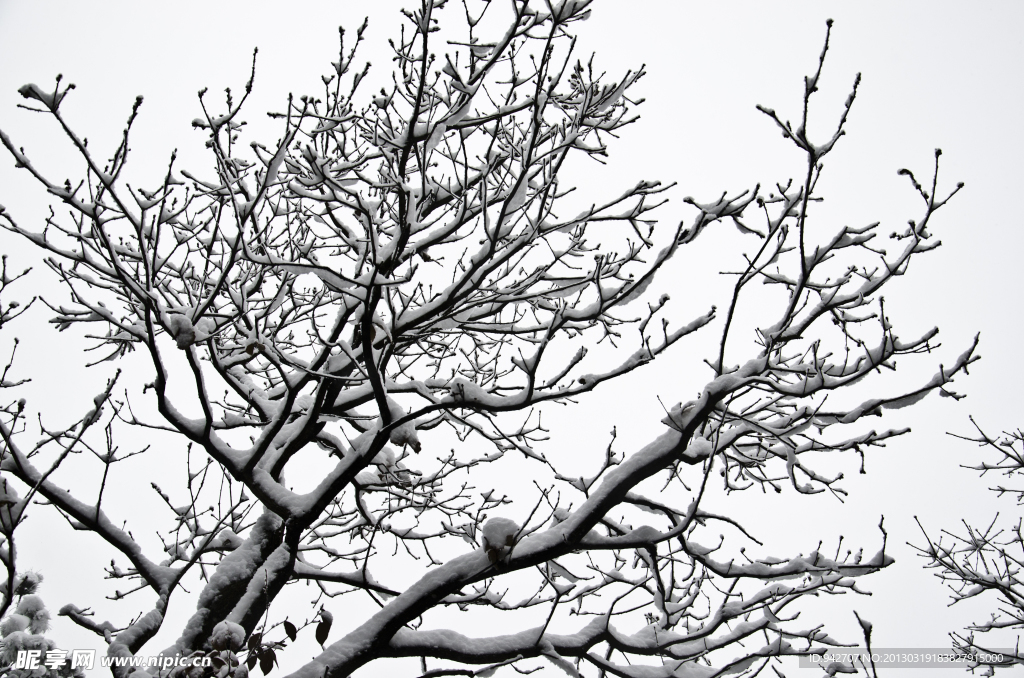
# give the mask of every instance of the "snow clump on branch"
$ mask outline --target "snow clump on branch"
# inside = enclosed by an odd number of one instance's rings
[[[210,640],[213,647],[218,650],[229,649],[233,651],[240,650],[243,646],[246,635],[244,628],[240,624],[225,620],[217,624],[213,629]]]
[[[520,528],[515,522],[507,518],[496,517],[488,520],[482,528],[483,540],[483,547],[489,559],[493,563],[505,556],[514,544]]]

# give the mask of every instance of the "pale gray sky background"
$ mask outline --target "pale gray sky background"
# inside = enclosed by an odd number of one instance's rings
[[[959,403],[933,396],[911,410],[891,411],[881,425],[912,425],[914,433],[868,455],[868,476],[857,476],[858,459],[847,459],[849,499],[737,496],[716,498],[718,512],[733,504],[763,542],[780,544],[779,555],[833,543],[839,533],[875,551],[879,516],[885,514],[895,565],[863,582],[871,598],[825,600],[805,612],[808,627],[820,616],[838,634],[857,639],[851,608],[875,622],[876,645],[884,647],[945,647],[947,634],[983,617],[985,605],[947,607],[948,594],[905,543],[921,543],[915,515],[934,533],[965,518],[981,522],[999,510],[1009,519],[1022,511],[984,490],[995,482],[958,467],[979,460],[976,448],[948,437],[945,432],[971,433],[971,414],[992,433],[1022,425],[1021,299],[1018,268],[1024,246],[1021,212],[1013,203],[1023,183],[1022,90],[1024,4],[1013,2],[781,2],[775,3],[599,2],[590,21],[578,25],[580,56],[597,50],[597,65],[615,75],[645,62],[649,73],[636,89],[645,98],[640,120],[612,148],[608,168],[587,177],[580,189],[596,191],[646,178],[679,183],[659,215],[671,223],[683,216],[682,196],[708,201],[721,193],[798,176],[802,158],[753,105],[763,104],[794,120],[798,117],[803,76],[813,71],[829,17],[836,20],[813,131],[827,132],[858,70],[864,78],[844,139],[830,157],[820,189],[827,201],[819,210],[822,225],[830,227],[881,220],[886,234],[922,213],[908,181],[895,173],[902,166],[929,177],[935,147],[944,149],[941,185],[966,187],[938,216],[932,230],[945,246],[915,262],[908,276],[886,292],[888,314],[906,337],[938,324],[943,345],[935,355],[914,361],[904,378],[931,374],[963,350],[980,330],[982,360],[956,386],[970,396]],[[18,87],[32,81],[47,89],[58,72],[79,86],[62,108],[94,148],[113,149],[136,94],[146,96],[134,135],[135,170],[144,178],[157,178],[175,147],[184,166],[206,167],[201,134],[189,124],[200,113],[195,92],[208,86],[213,97],[227,85],[240,92],[249,72],[252,48],[259,46],[256,86],[247,121],[272,142],[280,131],[261,112],[283,107],[286,94],[319,91],[319,77],[336,57],[338,24],[354,29],[370,13],[366,50],[377,78],[388,74],[386,39],[397,30],[399,2],[75,2],[0,0],[0,126],[58,179],[81,172],[50,120],[18,110]],[[672,403],[689,398],[707,379],[691,346],[679,346],[660,368],[632,374],[614,394],[598,394],[580,407],[595,422],[619,422],[621,450],[652,437],[662,416],[655,394]],[[111,556],[102,549],[84,553],[88,540],[40,516],[36,542],[23,545],[20,566],[41,570],[47,578],[42,594],[54,611],[66,602],[96,606],[112,587],[100,581],[100,568]],[[77,358],[73,342],[40,321],[31,332],[39,383],[58,384],[54,400],[85,403],[101,388],[106,372],[69,371]],[[725,233],[694,259],[682,261],[677,293],[688,318],[722,282],[716,271],[739,260],[720,248],[741,241]],[[23,172],[0,154],[0,202],[24,225],[40,225],[48,202]],[[0,233],[0,249],[17,261],[35,258],[20,242]],[[64,646],[79,636],[66,619],[57,619],[50,635]],[[578,432],[555,423],[557,444],[578,444]],[[169,643],[153,642],[154,653]]]

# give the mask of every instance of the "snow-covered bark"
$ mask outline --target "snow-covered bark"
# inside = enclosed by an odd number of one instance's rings
[[[321,607],[315,632],[324,652],[295,675],[342,676],[379,659],[420,656],[424,675],[445,675],[427,660],[477,665],[481,673],[542,659],[569,673],[632,676],[721,675],[837,643],[818,626],[798,624],[795,610],[804,597],[856,590],[857,579],[889,565],[883,529],[879,553],[772,555],[734,519],[706,507],[708,482],[719,477],[728,493],[750,489],[841,494],[841,477],[816,468],[823,453],[860,453],[907,429],[871,430],[864,420],[940,392],[975,359],[973,345],[917,387],[883,396],[827,397],[837,391],[859,392],[899,356],[932,352],[936,329],[908,341],[897,336],[878,293],[916,257],[936,247],[930,218],[947,201],[937,195],[938,155],[930,190],[905,170],[923,201],[923,216],[883,247],[877,224],[825,232],[808,220],[824,158],[843,135],[856,84],[832,136],[819,145],[807,138],[807,117],[827,48],[807,83],[798,127],[763,108],[807,161],[804,180],[686,203],[693,217],[667,228],[652,218],[668,187],[645,179],[612,195],[576,197],[565,183],[580,161],[605,157],[607,141],[636,119],[631,91],[644,68],[611,77],[571,57],[573,24],[587,17],[590,2],[468,4],[462,14],[436,0],[424,0],[396,43],[393,85],[363,98],[355,48],[344,41],[321,95],[288,100],[279,141],[243,152],[241,112],[253,82],[218,115],[199,96],[214,169],[205,175],[177,169],[173,156],[161,185],[141,190],[126,179],[131,124],[106,164],[74,133],[60,106],[70,87],[22,89],[31,106],[55,119],[87,164],[87,177],[77,186],[52,182],[4,132],[0,140],[19,164],[72,211],[35,231],[0,211],[3,226],[39,246],[70,291],[70,302],[51,305],[59,328],[95,324],[104,359],[129,365],[129,349],[145,356],[153,381],[123,400],[112,397],[115,376],[78,423],[27,446],[20,406],[5,410],[1,470],[53,504],[77,528],[93,532],[131,564],[125,571],[113,562],[107,576],[156,593],[158,604],[117,633],[68,607],[66,615],[107,638],[113,655],[136,653],[158,632],[172,604],[196,606],[168,654],[234,652],[245,634],[249,666],[269,667],[303,628],[273,618],[290,582],[313,582],[324,594],[360,590],[380,608],[330,644],[331,612]],[[544,403],[573,404],[600,385],[647,365],[679,341],[701,331],[718,333],[709,380],[696,385],[692,374],[671,376],[697,398],[650,416],[660,433],[632,452],[583,447],[574,469],[544,449]],[[109,468],[129,457],[110,441],[126,425],[172,432],[188,442],[188,486],[167,488],[163,478],[147,479],[172,516],[162,536],[166,560],[153,557],[101,507]],[[739,227],[752,248],[725,261],[736,283],[719,307],[709,298],[697,315],[677,320],[656,276],[704,234],[724,221]],[[440,613],[480,607],[506,612],[519,631],[479,639],[431,626]],[[52,476],[68,456],[87,449],[104,471],[99,493],[61,486]],[[770,322],[752,325],[738,310],[757,281],[779,292]],[[511,483],[524,464],[531,482],[512,489],[479,487],[492,468]],[[179,585],[191,575],[202,583],[191,602]],[[461,17],[466,26],[453,40],[447,23]],[[736,531],[727,541],[710,533],[711,525]]]

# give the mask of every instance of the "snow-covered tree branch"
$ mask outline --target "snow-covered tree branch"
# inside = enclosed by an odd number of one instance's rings
[[[3,598],[0,608],[0,618],[7,613],[20,589],[22,593],[33,593],[37,573],[19,573],[17,567],[17,544],[15,531],[23,522],[30,499],[20,495],[14,483],[8,481],[7,476],[0,476],[0,561],[5,569],[3,578],[0,582]],[[28,269],[14,275],[9,269],[8,256],[4,255],[0,264],[0,330],[5,341],[9,330],[9,323],[19,317],[37,300],[34,296],[27,304],[10,298],[11,286],[29,273]],[[16,338],[10,345],[2,348],[10,351],[0,374],[0,389],[5,392],[25,383],[29,379],[15,375],[14,365],[19,342]],[[25,400],[17,399],[12,402],[5,402],[0,414],[7,429],[16,430],[24,426],[22,419],[25,408]]]
[[[963,633],[951,633],[954,648],[964,653],[980,659],[976,664],[987,668],[987,675],[992,675],[995,667],[1008,667],[1024,664],[1024,654],[1019,647],[1019,636],[1012,642],[1007,642],[1005,633],[1024,629],[1024,591],[1019,574],[1024,558],[1021,518],[1017,516],[1016,521],[1001,519],[998,512],[987,525],[973,525],[964,520],[960,529],[943,529],[938,539],[931,539],[922,525],[924,545],[917,547],[929,568],[950,588],[952,603],[981,596],[994,596],[999,603],[988,620],[974,623]],[[983,474],[993,473],[1008,479],[1017,479],[1024,469],[1024,434],[1020,430],[1007,432],[1000,438],[988,436],[972,418],[978,436],[966,438],[994,454],[976,465],[966,466]],[[990,489],[997,494],[1015,497],[1019,505],[1024,498],[1024,488],[1000,484]],[[1014,652],[1006,653],[1008,647],[1014,647]]]
[[[42,229],[0,211],[0,224],[42,250],[68,295],[44,300],[58,329],[80,328],[93,342],[96,370],[116,364],[82,419],[53,429],[42,402],[37,434],[16,403],[0,419],[2,476],[114,550],[107,578],[122,581],[123,621],[94,620],[70,603],[61,613],[106,639],[110,654],[215,654],[221,675],[243,675],[259,663],[265,673],[309,625],[324,651],[292,675],[342,677],[382,659],[419,657],[423,676],[527,672],[547,661],[572,675],[661,676],[756,672],[777,658],[840,644],[819,625],[797,618],[804,599],[859,590],[859,579],[891,564],[881,524],[876,542],[846,551],[838,534],[782,557],[708,499],[712,482],[726,490],[845,494],[827,457],[860,455],[909,429],[871,427],[869,418],[914,404],[932,392],[955,396],[950,383],[974,361],[977,341],[915,386],[890,390],[883,377],[902,355],[932,361],[938,329],[901,339],[886,313],[882,289],[938,244],[933,216],[959,189],[939,186],[939,151],[927,182],[902,169],[922,201],[916,221],[886,237],[878,223],[834,228],[813,219],[824,158],[841,142],[860,77],[826,138],[813,140],[807,130],[829,43],[805,84],[798,124],[761,107],[805,161],[800,178],[681,202],[685,217],[667,225],[669,185],[646,179],[605,194],[587,193],[585,173],[637,119],[635,88],[645,69],[601,68],[575,54],[574,29],[591,12],[589,0],[532,3],[423,0],[392,43],[395,71],[380,92],[364,92],[370,76],[358,57],[365,27],[342,33],[339,55],[318,94],[291,98],[273,118],[282,130],[276,142],[244,141],[243,109],[255,81],[219,104],[203,89],[194,125],[206,138],[210,167],[184,170],[172,154],[161,182],[143,189],[130,178],[131,126],[145,110],[139,97],[109,160],[84,140],[62,106],[74,85],[24,86],[25,107],[51,119],[86,168],[76,180],[56,179],[1,130],[0,143],[58,201]],[[584,403],[589,393],[656,360],[677,343],[694,352],[694,371],[668,376],[680,403],[650,415],[659,432],[637,449],[583,445],[564,456],[546,449],[546,419]],[[152,492],[163,507],[162,552],[131,532],[106,498],[127,488],[108,480],[132,457],[163,460],[180,453],[188,482],[175,486],[160,473],[132,480],[132,493]],[[733,287],[724,299],[703,298],[701,289],[668,289],[660,273],[681,265],[703,235],[729,225],[742,231],[747,250],[719,253]],[[332,635],[332,599],[354,591],[374,608]],[[149,648],[173,606],[187,607],[191,616],[170,648]],[[307,598],[316,589],[319,609],[297,626],[284,613]],[[463,621],[494,612],[506,623],[489,635]],[[69,469],[87,462],[100,479],[90,487]],[[748,300],[771,314],[766,324],[743,313]],[[710,354],[697,356],[697,335],[716,337]]]

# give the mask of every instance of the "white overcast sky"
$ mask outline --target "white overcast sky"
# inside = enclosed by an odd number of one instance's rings
[[[800,158],[754,104],[763,104],[792,119],[798,116],[803,78],[814,68],[829,17],[836,20],[813,132],[826,133],[858,70],[864,78],[844,139],[829,159],[821,189],[827,200],[825,227],[882,221],[886,235],[921,213],[901,166],[928,178],[936,146],[944,149],[940,186],[965,181],[966,189],[938,214],[933,230],[945,246],[921,260],[885,295],[891,318],[907,337],[938,324],[944,346],[911,374],[931,374],[961,351],[980,330],[982,361],[956,384],[967,400],[929,398],[911,411],[893,412],[882,425],[912,425],[914,434],[868,456],[868,476],[857,478],[852,458],[847,503],[823,496],[786,505],[738,495],[762,539],[812,550],[820,538],[833,544],[837,534],[858,537],[869,551],[877,547],[877,519],[884,513],[896,566],[863,581],[872,598],[839,602],[875,621],[879,647],[945,647],[947,634],[983,617],[979,606],[947,608],[948,595],[905,544],[921,542],[913,515],[933,531],[1003,511],[1007,518],[1020,512],[1010,501],[996,501],[984,488],[995,483],[958,467],[978,459],[977,449],[944,434],[970,432],[969,414],[993,432],[1022,425],[1021,299],[1018,268],[1024,249],[1020,209],[1013,205],[1024,182],[1022,119],[1024,4],[1017,2],[596,2],[591,20],[578,26],[580,55],[597,50],[597,65],[612,76],[645,63],[650,74],[636,88],[646,99],[639,121],[612,147],[609,168],[594,188],[646,178],[679,183],[660,215],[671,223],[681,218],[680,198],[712,199],[722,192],[782,181],[798,173]],[[259,46],[255,94],[247,120],[264,126],[262,111],[281,108],[287,93],[313,92],[336,56],[338,24],[354,29],[371,13],[366,57],[379,77],[386,75],[390,63],[385,40],[397,30],[401,2],[79,2],[44,0],[0,0],[0,126],[59,180],[80,172],[67,144],[55,142],[50,122],[17,109],[17,88],[30,81],[47,88],[58,72],[79,86],[63,108],[94,148],[113,148],[136,94],[146,97],[132,146],[141,177],[156,177],[174,147],[184,160],[202,162],[202,134],[191,129],[198,89],[243,88],[254,47]],[[670,403],[691,398],[707,373],[669,371],[667,367],[632,376],[625,386],[633,409],[627,412],[622,398],[595,398],[591,415],[607,422],[622,417],[621,441],[643,441],[661,425],[655,393]],[[107,589],[82,587],[99,579],[99,571],[69,567],[51,541],[34,550],[26,545],[20,564],[47,575],[46,598],[54,611],[66,601],[85,606]],[[0,154],[0,201],[22,224],[40,225],[47,200]],[[32,340],[73,354],[49,326],[38,325]],[[0,250],[29,262],[23,245],[0,233]],[[736,262],[737,253],[709,252],[706,260],[721,255],[707,275]],[[701,286],[676,291],[698,308]],[[684,346],[674,358],[681,365],[700,363]],[[835,628],[853,634],[852,617],[844,611]],[[700,273],[710,264],[701,260],[680,263]],[[60,643],[66,620],[57,620],[52,636]],[[98,381],[80,391],[86,400],[98,391]],[[270,122],[263,137],[273,142],[279,130]],[[51,363],[40,357],[40,379]]]

